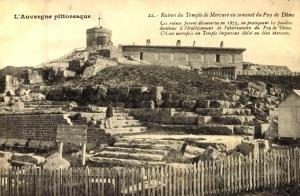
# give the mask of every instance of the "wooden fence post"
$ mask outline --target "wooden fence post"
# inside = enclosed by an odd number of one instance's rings
[[[242,190],[242,163],[241,156],[238,156],[238,177],[239,181],[238,182],[238,186],[237,190],[240,191]]]
[[[62,157],[63,153],[63,142],[59,142],[58,154],[59,153]]]
[[[86,143],[83,143],[82,148],[82,165],[85,166],[86,162]]]
[[[200,164],[201,168],[200,167],[201,171],[201,195],[204,195],[205,194],[204,189],[204,164],[202,160]]]

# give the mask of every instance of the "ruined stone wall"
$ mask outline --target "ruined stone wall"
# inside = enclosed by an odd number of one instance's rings
[[[57,131],[57,125],[62,124],[68,124],[63,114],[4,114],[0,116],[0,137],[5,138],[31,139],[42,140],[55,140]]]
[[[28,73],[24,76],[25,78],[26,83],[31,84],[35,84],[42,83],[43,81],[43,77],[42,70],[40,69],[28,69],[27,72]]]
[[[238,75],[237,78],[239,80],[244,80],[257,81],[261,81],[266,83],[267,84],[271,84],[280,86],[283,89],[287,91],[294,89],[299,89],[300,87],[300,76],[262,76],[256,75],[250,76],[242,75]]]
[[[105,106],[110,103],[118,105],[119,103],[123,107],[134,107],[136,108],[141,107],[141,101],[147,101],[154,100],[157,105],[162,98],[162,94],[164,90],[163,87],[159,86],[148,89],[149,88],[144,89],[144,87],[127,87],[125,86],[117,88],[107,88],[104,86],[96,85],[94,86],[89,86],[82,88],[64,88],[49,89],[44,92],[47,100],[58,101],[74,101],[81,105],[89,104],[91,103],[96,104],[101,106]]]
[[[2,92],[6,92],[10,90],[14,90],[18,88],[20,84],[20,83],[19,79],[13,76],[9,75],[5,75],[5,76],[0,78],[0,93]]]

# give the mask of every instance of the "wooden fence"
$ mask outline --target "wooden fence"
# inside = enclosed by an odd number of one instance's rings
[[[202,161],[188,167],[160,166],[124,168],[73,168],[66,170],[58,170],[52,171],[36,168],[13,168],[0,171],[0,195],[3,196],[9,195],[14,196],[24,195],[33,196],[45,196],[52,195],[57,196],[80,195],[99,195],[103,196],[112,195],[120,195],[133,196],[140,195],[144,196],[155,195],[194,195],[205,195],[228,194],[256,190],[262,188],[274,188],[294,182],[300,183],[300,149],[282,149],[273,151],[257,156],[250,155],[242,157],[240,156],[235,157],[231,156],[219,161]]]
[[[273,72],[268,71],[264,71],[248,70],[242,70],[237,72],[237,75],[252,76],[292,76],[290,77],[295,76],[299,76],[300,74],[299,72],[285,72],[271,71]]]

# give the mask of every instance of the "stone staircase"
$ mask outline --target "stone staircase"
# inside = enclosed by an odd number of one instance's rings
[[[117,139],[113,146],[109,146],[105,147],[102,151],[90,158],[90,161],[97,165],[113,164],[118,166],[133,165],[162,165],[166,163],[164,158],[169,155],[171,151],[174,152],[174,151],[179,152],[182,150],[183,145],[183,141],[163,139],[156,139],[154,140],[150,138],[144,139],[131,139],[125,136]]]
[[[115,116],[111,118],[112,127],[110,128],[105,128],[105,132],[113,136],[120,136],[134,134],[142,133],[146,131],[146,129],[139,120],[134,119],[134,117],[129,115],[129,113],[125,110],[119,109],[115,109],[114,115]]]

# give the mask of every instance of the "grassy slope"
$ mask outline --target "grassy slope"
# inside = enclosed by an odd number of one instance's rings
[[[181,98],[191,100],[191,99],[206,98],[223,98],[223,93],[231,93],[235,90],[235,86],[228,83],[224,83],[199,74],[197,72],[189,70],[182,70],[175,67],[152,66],[148,65],[128,65],[124,66],[110,67],[101,71],[98,75],[93,78],[84,81],[78,80],[73,80],[69,81],[64,85],[78,85],[83,86],[101,84],[110,87],[140,85],[155,86],[160,85],[173,94],[174,97],[181,99]]]

